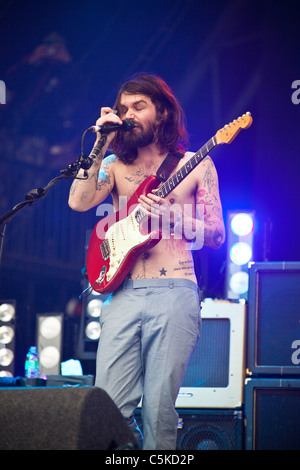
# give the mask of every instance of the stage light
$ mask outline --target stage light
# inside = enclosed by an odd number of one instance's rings
[[[5,322],[10,322],[15,316],[15,306],[12,304],[6,303],[4,303],[0,305],[0,321]]]
[[[248,265],[253,259],[255,223],[255,215],[254,211],[244,211],[229,211],[227,215],[227,251],[226,274],[225,296],[229,299],[248,299],[248,294],[249,279],[248,272]]]
[[[16,304],[15,300],[6,300],[0,303],[0,376],[5,377],[14,377],[15,359],[15,340]]]
[[[233,292],[240,296],[240,295],[244,294],[248,291],[249,281],[249,274],[243,271],[238,271],[232,275],[229,282],[230,282],[230,287]]]
[[[238,236],[245,236],[249,234],[253,231],[254,225],[254,221],[251,215],[246,213],[239,213],[235,215],[234,215],[231,221],[231,230]]]
[[[252,256],[252,250],[251,246],[247,243],[243,242],[238,242],[231,247],[230,252],[230,257],[232,261],[233,262],[238,265],[243,265],[247,263],[251,260]]]
[[[0,370],[0,377],[13,377],[13,374],[8,371]]]
[[[93,322],[89,322],[86,326],[85,333],[88,339],[89,338],[91,340],[98,340],[100,336],[101,330],[100,324],[99,321],[91,321]]]
[[[85,269],[82,270],[83,275],[82,284],[82,312],[80,321],[79,336],[78,340],[77,357],[84,360],[94,360],[96,357],[99,339],[101,342],[101,331],[100,322],[103,303],[109,296],[109,294],[101,294],[95,291],[90,284],[88,279],[85,275]],[[92,230],[88,230],[86,233],[85,255],[86,257]]]
[[[14,358],[14,354],[12,350],[4,347],[0,349],[0,366],[3,367],[9,367],[13,362]]]
[[[103,302],[102,300],[98,298],[94,298],[94,299],[89,301],[87,304],[87,312],[89,316],[95,318],[100,317]]]
[[[87,297],[83,297],[83,307],[80,328],[80,332],[78,356],[82,359],[91,359],[96,357],[97,346],[101,331],[100,324],[100,320],[102,308],[104,302],[109,294],[103,295],[96,292],[91,289]],[[85,281],[84,286],[88,290],[90,285],[86,279]]]
[[[11,343],[14,337],[14,329],[9,326],[8,326],[5,325],[0,327],[0,343],[3,344],[7,344]]]
[[[40,376],[43,377],[43,376],[60,374],[60,363],[62,352],[63,319],[63,314],[55,313],[37,314],[37,345],[40,362]]]
[[[44,338],[51,339],[59,335],[61,331],[61,318],[59,318],[51,316],[50,317],[44,318],[43,322],[41,322],[40,329],[41,334]]]
[[[53,372],[53,369],[60,371],[60,358],[61,354],[59,349],[57,347],[53,346],[46,346],[45,348],[41,350],[39,357],[40,357],[40,374],[41,376],[45,374],[46,373]]]
[[[101,331],[100,324],[100,320],[102,308],[104,302],[109,295],[100,294],[92,290],[89,283],[86,279],[83,284],[84,288],[91,292],[85,297],[83,297],[82,310],[82,314],[80,324],[79,339],[77,355],[81,359],[95,359]]]

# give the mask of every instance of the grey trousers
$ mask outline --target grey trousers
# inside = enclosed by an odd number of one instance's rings
[[[197,285],[189,279],[146,279],[127,281],[104,302],[100,318],[101,332],[97,354],[96,385],[108,393],[131,426],[134,432],[139,432],[132,414],[142,398],[143,449],[164,449],[171,450],[176,448],[177,426],[178,416],[175,409],[175,403],[184,375],[188,359],[193,350],[200,335],[201,326],[200,305]]]

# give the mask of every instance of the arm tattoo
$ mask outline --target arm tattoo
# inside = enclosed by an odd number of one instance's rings
[[[98,174],[95,175],[96,185],[96,190],[101,191],[102,188],[106,186],[112,186],[113,182],[112,181],[111,173],[109,171],[109,166],[115,161],[115,157],[116,156],[112,155],[108,157],[102,162],[102,164]]]
[[[205,244],[218,248],[223,244],[225,235],[224,233],[222,209],[219,195],[218,184],[218,179],[213,169],[212,165],[209,160],[205,170],[203,180],[203,187],[198,190],[196,194],[196,204],[200,205],[201,204],[203,208],[204,218],[204,236]]]
[[[105,185],[109,185],[111,184],[111,180],[110,175],[108,172],[102,171],[99,173],[99,177],[96,183],[96,190],[100,191]]]
[[[94,157],[97,162],[100,162],[103,158],[103,154],[102,149],[103,145],[100,139],[96,145],[93,148],[90,154],[90,157]]]
[[[221,232],[217,229],[216,228],[213,234],[213,240],[215,244],[217,247],[221,246],[221,245],[223,241],[223,236]]]
[[[212,209],[213,212],[219,220],[223,221],[223,217],[221,208],[218,206],[214,206]]]

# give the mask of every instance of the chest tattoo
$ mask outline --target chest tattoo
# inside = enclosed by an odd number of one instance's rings
[[[139,169],[125,177],[125,180],[136,185],[140,185],[151,173],[147,174],[144,174],[146,173]]]

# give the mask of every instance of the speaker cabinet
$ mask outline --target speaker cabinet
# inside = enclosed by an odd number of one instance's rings
[[[202,308],[202,329],[200,338],[193,353],[190,358],[179,394],[176,403],[176,408],[237,408],[242,406],[243,398],[244,373],[245,363],[245,339],[246,305],[244,300],[233,301],[205,299]]]
[[[79,387],[39,388],[0,388],[0,450],[110,450],[128,448],[136,448],[134,437],[123,417],[109,396],[100,388],[80,386]]]
[[[177,410],[179,416],[177,438],[177,450],[242,450],[242,440],[243,418],[242,411],[234,410]]]
[[[252,376],[299,376],[300,372],[300,268],[300,262],[269,262],[267,263],[253,263],[250,268],[249,289],[248,336],[247,368]]]
[[[247,379],[245,386],[245,404],[246,432],[246,450],[300,450],[300,379],[280,379],[260,378],[258,379]]]
[[[177,437],[177,450],[241,450],[243,447],[243,415],[241,410],[235,410],[183,409],[177,409],[178,416]],[[135,410],[135,418],[142,432],[143,427],[141,419],[141,409]]]

